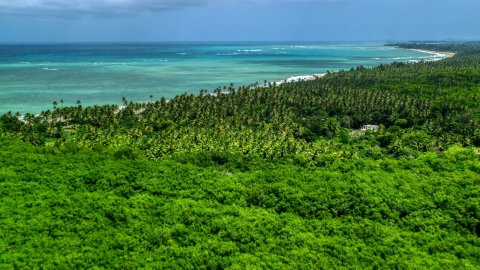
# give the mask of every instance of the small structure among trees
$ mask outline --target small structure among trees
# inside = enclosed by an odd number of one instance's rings
[[[379,126],[377,125],[363,125],[361,129],[362,130],[367,131],[365,130],[370,130],[377,131]]]

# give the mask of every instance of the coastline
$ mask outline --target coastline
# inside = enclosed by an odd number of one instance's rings
[[[308,75],[296,76],[292,76],[282,81],[275,81],[275,82],[277,86],[284,83],[294,82],[303,81],[314,80],[317,78],[318,78],[322,77],[326,75],[326,73],[320,73],[318,74]]]
[[[322,77],[326,75],[326,73],[319,73],[321,74],[306,75],[296,76],[292,76],[282,81],[273,81],[275,82],[277,86],[284,83],[303,81],[312,80]],[[406,49],[409,50],[425,53],[432,54],[434,58],[427,61],[437,61],[446,58],[452,57],[456,54],[452,52],[444,52],[428,50],[418,49]],[[399,48],[402,49],[404,48]]]
[[[80,98],[85,106],[120,103],[120,98],[124,96],[133,101],[149,101],[148,96],[153,93],[156,97],[164,96],[171,98],[186,91],[193,94],[199,89],[205,88],[211,91],[218,85],[222,85],[226,82],[231,82],[238,86],[247,85],[248,82],[260,81],[262,86],[264,79],[278,85],[294,82],[314,80],[323,76],[326,69],[334,71],[357,66],[376,66],[383,63],[387,64],[396,61],[406,62],[438,60],[454,54],[417,50],[425,54],[394,51],[377,51],[377,47],[383,49],[383,46],[377,45],[354,44],[354,47],[319,43],[319,45],[302,47],[298,46],[254,45],[247,47],[238,46],[229,48],[211,46],[214,54],[218,50],[234,51],[246,49],[256,52],[236,58],[230,57],[208,57],[201,53],[195,56],[202,60],[185,66],[176,64],[172,61],[157,63],[156,58],[141,65],[135,64],[137,60],[120,54],[121,60],[110,62],[104,59],[103,52],[95,53],[91,61],[87,59],[73,60],[79,67],[70,66],[69,62],[61,62],[54,65],[47,64],[49,59],[43,59],[37,63],[34,58],[30,59],[30,50],[25,52],[20,59],[12,59],[10,65],[21,70],[16,73],[8,67],[6,75],[25,77],[22,84],[6,81],[1,88],[8,90],[8,94],[1,97],[2,112],[39,112],[50,109],[52,100],[62,98],[66,101],[65,106],[75,106],[74,101]],[[17,93],[30,92],[36,94],[35,98],[24,98],[16,97]],[[65,56],[53,48],[49,48],[51,57]],[[174,47],[172,52],[182,53],[189,48]],[[187,63],[181,57],[175,56],[180,63]],[[118,66],[122,61],[133,64],[124,66]],[[136,51],[132,51],[136,57],[144,57]],[[169,57],[165,53],[160,52],[158,57]],[[358,55],[349,60],[344,55]],[[148,80],[138,80],[139,76],[148,77]],[[84,49],[74,47],[75,50],[80,52]],[[213,86],[196,86],[202,83]],[[261,74],[262,79],[252,78]],[[102,64],[95,66],[93,61],[97,62]],[[370,50],[359,50],[365,47]],[[48,71],[43,65],[49,66]],[[83,81],[79,78],[89,78]],[[200,46],[199,53],[204,46]],[[34,83],[27,83],[34,79]],[[68,91],[62,92],[65,87]],[[263,49],[259,53],[258,48]],[[204,68],[212,66],[216,68]]]
[[[431,54],[433,54],[435,58],[442,58],[440,59],[452,57],[456,54],[455,53],[449,52],[443,52],[427,50],[419,49],[409,49],[409,50],[426,53]]]

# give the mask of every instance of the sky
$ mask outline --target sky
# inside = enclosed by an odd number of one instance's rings
[[[151,42],[174,41],[376,41],[443,40],[447,39],[464,40],[480,40],[480,0],[474,0],[0,0],[0,43],[33,42]]]

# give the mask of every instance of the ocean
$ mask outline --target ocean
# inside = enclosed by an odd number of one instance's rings
[[[169,99],[184,93],[198,93],[202,88],[212,92],[217,87],[233,83],[235,87],[268,81],[282,81],[291,77],[317,74],[351,68],[361,65],[368,67],[399,61],[404,62],[435,59],[436,55],[410,50],[396,49],[392,47],[386,47],[381,43],[297,42],[257,43],[178,43],[106,44],[0,44],[0,115],[9,111],[24,113],[39,113],[43,110],[52,109],[52,102],[57,101],[60,106],[74,106],[79,99],[84,106],[99,104],[121,104],[124,97],[129,101],[140,102],[150,101],[150,94],[155,101],[163,97]]]

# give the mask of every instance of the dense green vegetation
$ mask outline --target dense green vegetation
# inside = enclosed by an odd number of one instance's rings
[[[431,42],[423,42],[417,41],[419,42],[401,43],[390,43],[385,46],[395,46],[399,48],[408,49],[418,49],[434,51],[441,52],[454,52],[460,55],[469,55],[476,54],[480,53],[480,41],[460,42],[453,43]]]
[[[328,74],[315,80],[277,85],[262,83],[236,88],[232,85],[215,89],[213,95],[202,89],[198,95],[184,94],[168,101],[164,98],[150,103],[135,103],[124,100],[124,107],[111,106],[69,107],[53,102],[54,108],[39,115],[7,113],[0,117],[0,201],[0,269],[35,268],[206,268],[210,269],[279,268],[454,268],[475,269],[480,266],[480,164],[478,147],[480,143],[480,54],[475,44],[415,44],[417,48],[457,52],[454,57],[435,62],[397,63],[370,68],[359,67]],[[376,131],[358,129],[365,124],[379,125]],[[406,48],[412,44],[395,44]]]

